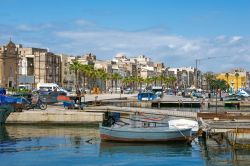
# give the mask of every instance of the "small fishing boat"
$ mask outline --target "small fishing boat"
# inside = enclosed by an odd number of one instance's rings
[[[181,129],[176,129],[165,127],[148,127],[142,128],[144,127],[138,128],[134,128],[130,126],[125,126],[119,127],[114,125],[110,127],[100,126],[100,135],[102,140],[107,141],[131,142],[155,142],[176,141],[190,141],[191,139],[191,135],[192,131],[191,128]]]
[[[120,118],[116,117],[118,116],[114,117],[107,115],[102,124],[100,124],[100,136],[103,141],[108,141],[129,142],[159,142],[180,141],[184,141],[191,142],[192,130],[191,128],[181,128],[183,129],[175,128],[171,128],[167,126],[161,126],[163,125],[158,126],[156,122],[140,122],[141,125],[136,125],[132,123],[123,123],[125,122],[119,123],[122,121],[116,121]]]

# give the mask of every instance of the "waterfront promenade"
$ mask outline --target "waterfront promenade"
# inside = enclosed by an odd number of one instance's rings
[[[48,105],[48,108],[45,110],[36,109],[24,110],[21,112],[15,112],[10,114],[6,121],[7,125],[8,123],[33,124],[51,124],[49,123],[56,124],[96,124],[102,121],[103,117],[103,113],[101,112],[86,112],[84,108],[84,110],[76,109],[70,109],[64,108],[62,103],[61,102],[57,103]],[[85,102],[93,102],[103,100],[110,100],[124,98],[131,98],[136,99],[136,94],[105,94],[93,95],[95,94],[89,94],[85,95]]]
[[[203,102],[202,107],[208,105],[209,99],[185,98],[179,96],[169,95],[165,95],[162,99],[158,99],[153,101],[137,101],[137,94],[116,94],[86,94],[82,100],[86,102],[86,106],[82,109],[72,109],[64,108],[62,101],[54,104],[49,104],[47,109],[45,110],[36,109],[24,110],[21,112],[17,112],[11,113],[6,122],[7,123],[26,123],[30,124],[37,123],[44,123],[73,124],[98,123],[102,121],[103,117],[103,113],[107,111],[115,112],[119,112],[129,114],[134,114],[135,112],[139,112],[151,114],[156,114],[173,116],[187,118],[191,118],[195,119],[197,116],[197,111],[202,112],[207,110],[203,108],[195,107],[185,107],[184,103],[191,104],[199,104]],[[159,106],[168,103],[175,105],[180,105],[177,107],[165,107],[165,109],[160,107],[151,107],[155,104]],[[213,109],[208,112],[213,112]],[[202,114],[201,117],[206,116]],[[223,107],[221,107],[223,112]],[[214,115],[210,117],[211,119]]]
[[[15,112],[10,115],[5,123],[23,123],[27,124],[40,123],[46,123],[69,124],[98,123],[102,121],[103,117],[103,112],[108,111],[118,111],[128,113],[134,113],[139,108],[127,107],[118,107],[114,106],[104,107],[106,106],[99,107],[95,105],[95,102],[102,102],[109,101],[110,103],[119,102],[121,101],[126,103],[126,102],[130,101],[147,104],[151,102],[137,102],[137,94],[103,94],[93,95],[88,94],[84,96],[85,103],[91,103],[91,105],[87,105],[83,110],[79,109],[70,109],[64,108],[61,102],[49,105],[46,110],[34,109],[28,110],[24,110],[21,112]],[[194,113],[187,113],[179,111],[180,112],[173,111],[167,112],[173,115],[179,116],[190,117],[195,118],[196,114]],[[162,110],[154,109],[150,109],[140,108],[141,113],[142,112],[154,114],[168,114]],[[161,100],[177,101],[182,98],[179,96],[166,96]]]

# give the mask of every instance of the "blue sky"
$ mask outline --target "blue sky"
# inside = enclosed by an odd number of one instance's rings
[[[212,71],[217,72],[230,70],[231,68],[240,67],[250,70],[249,64],[250,60],[250,18],[250,1],[246,0],[134,0],[44,0],[0,0],[0,44],[6,44],[11,36],[13,42],[22,44],[26,47],[36,47],[49,48],[50,51],[57,53],[64,53],[72,55],[82,55],[89,52],[96,54],[98,59],[111,59],[118,53],[125,53],[128,57],[143,54],[153,59],[154,61],[163,62],[172,67],[191,66],[195,66],[195,59],[204,59],[199,64],[199,68],[205,71]],[[217,57],[214,59],[204,60],[209,57]]]

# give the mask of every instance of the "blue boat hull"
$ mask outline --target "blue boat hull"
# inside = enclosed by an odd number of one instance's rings
[[[145,128],[141,128],[121,127],[114,128],[110,127],[106,127],[100,126],[100,135],[102,140],[106,141],[110,141],[131,142],[154,142],[183,141],[190,141],[191,139],[192,130],[190,128],[188,129],[178,129],[180,130],[174,129],[170,129],[166,127],[161,127],[149,128],[151,127]]]
[[[4,124],[10,113],[15,111],[14,107],[12,105],[8,105],[4,104],[6,105],[0,105],[0,125]]]

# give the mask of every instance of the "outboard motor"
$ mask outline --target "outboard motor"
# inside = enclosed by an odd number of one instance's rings
[[[120,113],[105,112],[104,117],[102,124],[102,126],[109,127],[110,127],[116,123],[118,120],[119,122],[120,117]]]

